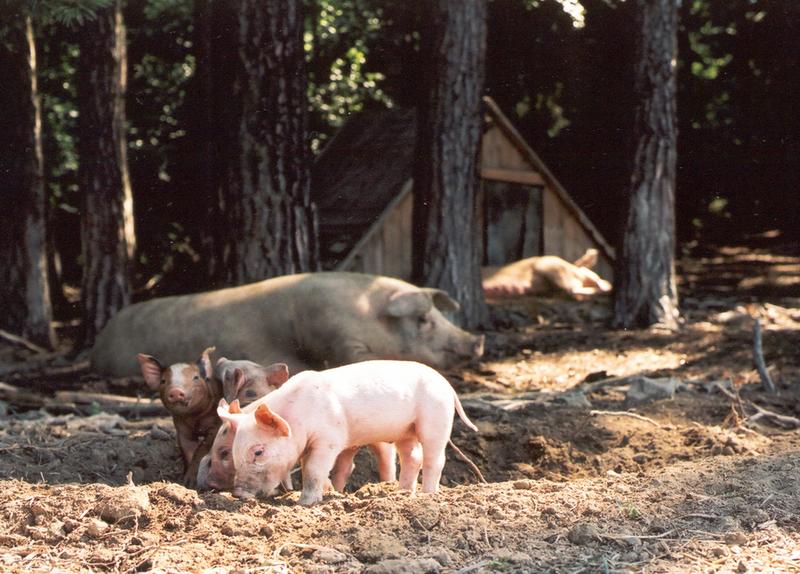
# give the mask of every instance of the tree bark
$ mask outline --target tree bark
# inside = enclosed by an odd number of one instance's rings
[[[16,22],[8,24],[6,38],[0,40],[0,77],[3,85],[0,91],[0,188],[0,307],[0,326],[46,347],[52,347],[56,341],[51,323],[52,314],[47,271],[46,198],[43,176],[43,161],[41,137],[41,111],[37,85],[36,54],[32,22],[29,16],[16,15]]]
[[[677,5],[676,0],[637,0],[636,7],[638,33],[636,91],[640,103],[637,108],[635,130],[636,149],[630,188],[630,201],[619,266],[615,278],[614,322],[617,327],[626,328],[645,327],[658,324],[671,328],[677,328],[679,316],[674,264],[675,246],[675,178],[677,126],[676,111]]]
[[[423,79],[427,96],[418,109],[418,127],[414,182],[414,277],[416,282],[448,291],[461,305],[460,317],[463,327],[471,328],[484,324],[488,315],[480,280],[479,237],[477,223],[478,162],[482,129],[481,102],[484,80],[486,37],[486,0],[435,0],[427,27],[423,29],[422,60],[428,62]]]
[[[229,1],[194,0],[194,23],[195,71],[190,99],[187,105],[192,106],[190,132],[196,168],[193,175],[191,204],[202,204],[205,210],[191,210],[192,224],[201,228],[200,246],[206,278],[205,287],[216,288],[224,284],[225,214],[225,168],[231,143],[236,141],[238,132],[235,128],[236,118],[230,101],[235,79],[230,69],[237,56],[236,7]]]
[[[130,271],[136,243],[133,226],[133,201],[128,174],[125,123],[126,52],[125,33],[120,0],[98,11],[94,19],[87,21],[80,34],[80,55],[78,77],[79,135],[79,180],[83,197],[81,225],[83,263],[84,267],[81,296],[84,321],[84,345],[92,345],[96,335],[113,315],[131,301]]]
[[[310,199],[310,155],[307,139],[307,86],[302,39],[303,27],[302,2],[298,0],[240,0],[237,6],[238,50],[236,84],[226,104],[235,115],[233,124],[237,129],[234,140],[230,142],[226,176],[222,181],[227,238],[225,266],[229,282],[240,284],[279,275],[313,270],[317,269],[316,214]]]

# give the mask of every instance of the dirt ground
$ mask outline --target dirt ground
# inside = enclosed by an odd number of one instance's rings
[[[180,469],[171,421],[163,416],[124,417],[102,412],[83,417],[51,403],[46,411],[6,402],[0,422],[0,572],[367,572],[371,573],[600,572],[800,572],[800,437],[789,419],[800,415],[800,260],[796,248],[722,248],[684,260],[681,265],[683,329],[676,333],[661,331],[626,332],[607,329],[608,300],[576,302],[534,297],[492,307],[496,330],[489,333],[487,354],[479,363],[448,373],[479,433],[457,422],[452,439],[480,468],[488,483],[482,484],[450,449],[441,492],[434,495],[398,493],[394,484],[378,484],[371,455],[360,452],[348,494],[329,494],[322,503],[310,508],[297,507],[298,492],[260,501],[240,501],[225,493],[198,493],[176,484]],[[85,373],[55,377],[7,370],[0,380],[45,394],[57,389],[78,389],[132,395],[141,390],[134,381],[106,381]],[[765,361],[779,392],[774,396],[763,391],[752,360],[753,316],[761,317]],[[34,357],[29,351],[6,344],[0,347],[0,365],[19,364]],[[654,380],[663,397],[635,395],[640,375]],[[787,417],[777,421],[758,415],[756,405]]]

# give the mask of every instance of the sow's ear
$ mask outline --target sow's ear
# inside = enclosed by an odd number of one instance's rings
[[[290,428],[287,422],[277,414],[271,411],[266,404],[262,404],[255,410],[255,417],[258,424],[264,428],[274,430],[283,436],[287,437],[291,436]]]
[[[597,264],[598,256],[598,249],[587,249],[587,251],[578,259],[573,264],[578,267],[583,267],[591,269]]]
[[[399,317],[423,315],[427,313],[432,307],[432,297],[423,290],[415,290],[413,291],[398,291],[392,294],[386,307],[386,313],[393,317]]]
[[[445,313],[452,313],[458,311],[460,307],[459,303],[450,297],[448,293],[442,290],[433,288],[423,288],[422,290],[430,296],[435,307],[439,310]]]
[[[288,366],[284,363],[276,363],[262,368],[268,384],[273,387],[278,388],[286,382],[289,378],[289,373]]]
[[[213,373],[211,362],[209,355],[216,350],[214,346],[213,346],[205,349],[202,353],[200,358],[198,359],[197,364],[202,378],[207,379],[211,377]]]
[[[140,365],[141,371],[146,383],[152,390],[156,390],[159,388],[163,369],[158,360],[152,356],[139,353],[137,357]]]

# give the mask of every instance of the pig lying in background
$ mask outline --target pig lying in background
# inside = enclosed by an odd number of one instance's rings
[[[93,369],[116,377],[136,374],[136,365],[126,350],[132,347],[158,352],[166,362],[177,362],[194,351],[213,332],[219,353],[233,355],[264,364],[285,360],[292,372],[377,358],[412,359],[442,368],[483,355],[483,337],[474,336],[456,327],[439,310],[456,311],[459,305],[441,290],[419,288],[400,280],[386,277],[344,272],[321,272],[280,277],[242,286],[204,293],[161,298],[129,306],[113,317],[99,335],[91,356]]]
[[[235,469],[234,495],[245,498],[261,494],[273,496],[281,479],[302,458],[303,488],[299,503],[306,505],[321,501],[325,483],[330,473],[334,487],[343,484],[342,477],[350,471],[353,449],[361,445],[379,442],[394,442],[401,460],[400,487],[413,492],[422,466],[424,493],[437,491],[445,459],[444,450],[449,440],[455,411],[471,429],[478,430],[466,416],[455,392],[446,379],[433,369],[419,363],[402,361],[366,361],[320,372],[307,371],[294,376],[278,390],[250,405],[248,413],[238,412],[235,403],[228,407],[222,402],[218,410],[220,418],[236,430],[232,451]]]
[[[530,257],[501,267],[486,267],[481,270],[483,288],[487,297],[492,298],[511,297],[521,295],[539,295],[559,291],[577,299],[583,297],[611,291],[612,285],[590,269],[597,263],[598,250],[590,249],[573,264],[555,256]]]
[[[176,431],[178,445],[184,464],[183,482],[187,486],[194,486],[201,459],[209,450],[221,423],[215,410],[222,395],[222,387],[213,375],[209,354],[215,349],[211,347],[206,349],[195,364],[177,363],[165,367],[153,356],[142,354],[137,355],[142,374],[148,386],[153,390],[158,390],[163,404],[171,414]]]
[[[249,361],[232,361],[223,358],[217,361],[217,377],[226,381],[223,385],[226,400],[235,401],[238,406],[244,407],[244,412],[253,411],[248,406],[252,401],[251,391],[258,393],[257,399],[275,390],[288,379],[288,371],[285,364],[276,364],[265,367]],[[234,483],[235,470],[231,454],[235,432],[229,423],[223,423],[217,432],[210,450],[199,463],[197,482],[198,489],[232,490]],[[369,446],[377,458],[380,481],[394,481],[396,477],[395,450],[393,444],[377,443]],[[352,460],[358,448],[353,448],[352,452],[342,453],[341,465],[345,465],[340,474],[341,482],[334,485],[338,490],[342,490],[354,467]],[[281,482],[288,491],[292,489],[292,479],[287,475]]]

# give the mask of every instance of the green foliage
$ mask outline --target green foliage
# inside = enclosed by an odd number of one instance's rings
[[[371,70],[368,60],[373,46],[383,32],[383,9],[380,2],[375,0],[310,0],[308,4],[309,17],[306,24],[304,43],[309,72],[308,96],[312,118],[312,150],[318,151],[325,140],[346,121],[348,116],[361,110],[370,103],[391,107],[394,103],[380,86],[385,78],[383,73]]]
[[[679,144],[678,221],[683,237],[767,221],[769,213],[787,213],[799,167],[790,150],[797,150],[798,117],[789,102],[800,84],[797,41],[800,3],[795,0],[683,0],[680,14],[678,84]],[[630,0],[489,0],[486,92],[494,98],[611,241],[621,226],[621,196],[628,185],[632,126],[634,118],[632,4]],[[179,276],[199,260],[197,243],[203,232],[184,223],[185,211],[197,207],[192,202],[194,146],[188,134],[197,112],[191,101],[195,68],[192,0],[145,0],[127,3],[129,80],[127,104],[129,151],[144,278],[161,274]],[[309,81],[308,90],[312,146],[316,152],[352,114],[369,107],[414,106],[421,93],[419,39],[422,26],[421,3],[390,0],[305,0],[307,18],[303,37]],[[77,117],[75,76],[78,26],[113,0],[0,0],[0,32],[28,11],[34,15],[39,53],[47,184],[56,214],[56,236],[66,269],[75,268],[80,246],[75,234],[78,204],[76,138]]]
[[[43,25],[52,23],[69,26],[79,26],[87,20],[93,19],[97,10],[111,5],[114,0],[0,0],[0,13],[4,16],[19,17],[23,14],[30,14],[38,24]]]

